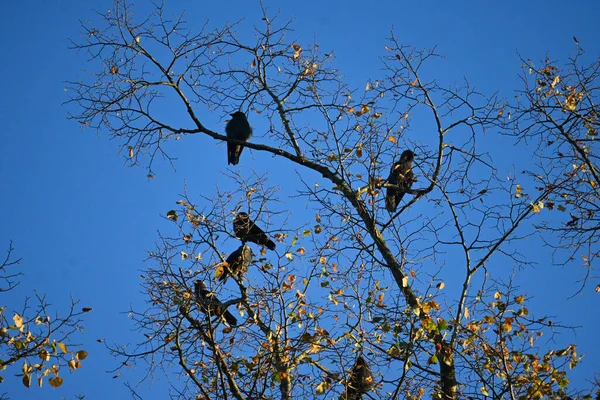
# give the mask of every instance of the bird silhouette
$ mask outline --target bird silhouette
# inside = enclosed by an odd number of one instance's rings
[[[244,113],[240,111],[230,114],[232,118],[227,124],[225,129],[227,137],[229,138],[246,141],[252,136],[252,129]],[[228,164],[237,165],[244,146],[244,145],[227,142],[228,160]]]
[[[399,186],[400,190],[397,190],[393,188],[387,188],[387,192],[385,202],[387,210],[391,213],[395,212],[406,191],[410,190],[414,181],[414,174],[412,168],[412,162],[414,158],[414,153],[410,150],[405,150],[401,155],[400,160],[392,165],[388,179],[388,183]]]
[[[356,360],[355,364],[350,372],[350,376],[346,384],[346,390],[345,397],[341,397],[345,400],[358,400],[362,399],[364,394],[370,390],[374,384],[372,372],[361,354],[359,355]]]
[[[271,250],[275,250],[276,246],[274,242],[268,238],[264,231],[257,226],[250,219],[247,213],[239,212],[233,222],[234,232],[235,236],[245,242],[252,242],[266,247]]]
[[[210,318],[212,316],[218,316],[225,319],[228,325],[233,326],[237,325],[237,319],[225,308],[223,304],[206,286],[201,280],[194,281],[194,285],[196,300],[200,310]]]
[[[218,280],[225,282],[230,274],[236,275],[243,274],[247,270],[249,266],[252,261],[253,255],[251,248],[245,244],[244,244],[238,248],[227,257],[226,261],[228,265],[228,268],[225,268]]]

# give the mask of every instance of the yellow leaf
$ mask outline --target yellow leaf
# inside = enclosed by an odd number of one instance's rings
[[[396,141],[395,137],[391,136],[389,136],[388,139],[391,143],[396,143]]]
[[[522,193],[522,190],[520,184],[517,184],[516,187],[515,197],[518,198],[520,198]]]
[[[15,325],[21,332],[23,329],[23,319],[18,313],[14,313],[13,320],[15,324]]]
[[[225,271],[225,266],[226,262],[224,263],[218,263],[215,269],[215,272],[214,276],[216,280],[217,279],[221,277]]]
[[[181,259],[184,260],[188,258],[188,254],[186,252],[182,251],[181,252]]]
[[[134,156],[133,146],[128,146],[129,152],[129,158],[133,158]]]
[[[71,370],[73,370],[77,369],[76,362],[74,359],[72,359],[68,361],[68,365]]]
[[[67,348],[65,344],[61,342],[60,343],[59,341],[58,346],[61,350],[63,353],[67,353]]]
[[[416,79],[411,83],[412,88],[413,87],[417,86],[418,82],[418,78],[414,78]]]
[[[551,87],[554,88],[555,88],[556,85],[560,82],[560,78],[559,76],[555,76],[551,84]]]
[[[300,255],[305,254],[305,250],[302,246],[302,248],[299,248],[297,251],[297,253],[302,254]]]
[[[441,283],[437,284],[437,286],[436,286],[438,290],[440,290],[444,288],[445,287],[445,283],[443,282],[439,282]]]
[[[361,109],[361,113],[364,114],[368,113],[370,110],[369,106],[367,105],[363,105]]]
[[[322,264],[326,264],[327,260],[326,261],[326,257],[320,257],[319,259],[319,263]]]
[[[316,390],[316,394],[318,395],[322,395],[325,391],[327,389],[328,385],[326,382],[322,382],[317,386]]]
[[[533,210],[535,213],[539,213],[540,211],[540,209],[538,205],[536,204],[531,203],[531,205],[533,209]]]
[[[82,361],[80,360],[84,360],[88,355],[88,354],[85,350],[81,350],[76,353],[76,359]]]
[[[63,378],[56,376],[57,377],[50,378],[49,381],[50,386],[54,388],[57,388],[61,386],[63,382]]]
[[[378,112],[374,114],[375,119],[376,118],[380,118],[382,115],[383,114]]]
[[[286,254],[285,252],[285,257],[289,260],[291,261],[293,258],[293,254],[291,252],[287,252]]]
[[[470,313],[469,314],[469,309],[466,307],[465,306],[464,313],[464,317],[467,319],[469,319]]]

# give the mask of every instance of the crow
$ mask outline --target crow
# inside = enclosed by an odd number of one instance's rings
[[[252,129],[244,113],[238,110],[236,113],[230,114],[232,118],[227,124],[225,129],[227,137],[229,138],[246,141],[252,136]],[[228,159],[228,164],[237,165],[244,146],[240,144],[236,144],[229,142],[227,143]]]
[[[389,184],[397,185],[400,189],[399,191],[393,188],[387,188],[387,193],[385,201],[386,209],[391,213],[395,212],[406,191],[409,191],[414,181],[414,174],[412,170],[412,162],[414,158],[414,153],[409,150],[405,150],[401,155],[401,157],[399,161],[393,164],[388,180]]]
[[[264,231],[257,226],[250,219],[247,213],[240,212],[233,221],[234,233],[236,237],[242,240],[242,242],[252,242],[266,247],[271,250],[275,250],[276,246],[274,242],[268,238]]]
[[[356,360],[355,364],[350,372],[350,376],[346,384],[346,391],[344,399],[347,400],[359,400],[363,398],[362,396],[370,390],[374,384],[373,380],[373,376],[371,371],[363,357],[359,355]]]
[[[210,291],[201,280],[194,281],[194,285],[196,300],[200,310],[208,316],[209,318],[216,315],[222,318],[224,318],[228,325],[233,326],[237,325],[237,319],[224,307],[222,302]]]
[[[228,265],[228,268],[224,268],[224,271],[218,279],[224,282],[226,281],[230,274],[236,275],[244,273],[248,268],[252,261],[253,255],[251,248],[245,244],[244,244],[238,248],[227,257],[226,261]]]

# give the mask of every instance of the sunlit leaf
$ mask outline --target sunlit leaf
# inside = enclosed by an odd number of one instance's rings
[[[14,313],[13,318],[15,325],[20,331],[23,331],[23,319],[18,313]]]
[[[63,378],[56,376],[57,377],[50,378],[49,381],[50,386],[54,388],[57,388],[61,386],[63,382]]]
[[[316,394],[318,395],[322,395],[328,387],[329,385],[325,382],[321,382],[316,388]]]
[[[59,341],[58,346],[63,353],[67,353],[67,347],[64,343],[60,342]]]
[[[291,261],[293,258],[293,254],[291,252],[287,252],[286,254],[285,252],[285,257],[289,260]]]
[[[189,255],[186,252],[182,251],[180,252],[181,256],[182,261],[183,260],[187,259]]]
[[[443,282],[441,282],[437,284],[436,287],[439,290],[443,289],[445,287],[445,283]]]
[[[129,158],[133,158],[134,156],[133,146],[128,146],[129,152]]]

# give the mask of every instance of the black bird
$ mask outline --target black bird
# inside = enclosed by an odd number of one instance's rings
[[[398,186],[402,190],[398,191],[392,188],[388,188],[385,201],[387,210],[391,213],[395,212],[406,191],[410,189],[414,181],[414,174],[412,168],[412,162],[414,158],[414,153],[409,150],[405,150],[401,155],[400,160],[392,165],[388,179],[388,183]]]
[[[274,242],[268,238],[264,231],[257,226],[250,219],[247,213],[239,212],[233,222],[235,236],[245,242],[252,242],[266,247],[271,250],[275,250],[276,246]]]
[[[201,280],[194,281],[194,285],[196,300],[200,310],[206,314],[209,318],[216,315],[225,319],[226,322],[231,326],[237,325],[237,319],[224,307],[222,302],[210,291]]]
[[[225,129],[227,137],[229,138],[246,141],[252,136],[252,129],[244,113],[238,110],[236,113],[230,114],[232,118],[227,124]],[[239,144],[229,142],[227,143],[228,157],[228,164],[237,165],[244,146]]]
[[[372,373],[362,355],[359,355],[351,371],[350,376],[346,384],[346,393],[344,399],[347,400],[359,400],[363,398],[362,396],[370,390],[374,384]]]
[[[230,274],[236,275],[244,273],[248,268],[252,261],[253,255],[251,248],[245,244],[244,244],[238,248],[227,257],[226,261],[228,265],[228,268],[224,268],[224,271],[218,279],[224,282],[226,281]]]

